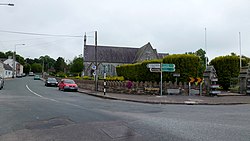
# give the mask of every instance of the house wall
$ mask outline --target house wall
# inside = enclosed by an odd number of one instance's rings
[[[12,76],[12,71],[10,70],[5,70],[4,73],[4,78],[11,78]]]
[[[0,62],[0,76],[3,77],[4,77],[4,66],[2,62]]]
[[[98,74],[99,76],[103,76],[105,71],[106,73],[106,75],[109,76],[115,76],[117,75],[116,70],[116,66],[123,64],[121,63],[99,63],[98,66]],[[84,75],[87,76],[92,76],[91,72],[92,73],[93,72],[92,67],[95,66],[94,63],[90,62],[84,62],[85,69],[83,70],[85,70]]]
[[[147,60],[159,59],[158,58],[157,53],[151,48],[147,47],[149,48],[145,48],[145,49],[140,57],[137,61],[140,62]]]
[[[23,65],[19,64],[21,63],[15,62],[16,68],[15,66],[16,70],[16,71],[15,75],[20,74],[24,73],[23,72]],[[8,59],[3,62],[3,63],[7,64],[13,68],[13,59]],[[7,71],[9,72],[11,70]],[[6,76],[6,73],[5,74]],[[8,74],[9,74],[10,73],[8,73]]]

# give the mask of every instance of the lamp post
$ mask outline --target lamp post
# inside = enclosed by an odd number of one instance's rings
[[[0,5],[13,6],[15,5],[10,3],[9,4],[5,3],[0,3]]]
[[[16,46],[21,45],[26,45],[24,44],[15,44],[15,49],[13,53],[13,61],[12,74],[12,78],[14,78],[16,74]]]

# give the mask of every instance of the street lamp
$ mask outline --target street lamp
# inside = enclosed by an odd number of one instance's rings
[[[8,3],[10,4],[0,3],[0,5],[5,5],[10,6],[14,6],[14,4]]]
[[[13,53],[13,63],[12,74],[12,78],[14,78],[16,73],[16,46],[21,45],[26,45],[24,44],[15,44],[15,49]]]

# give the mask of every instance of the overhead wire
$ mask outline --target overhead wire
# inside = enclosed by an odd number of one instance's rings
[[[17,34],[31,35],[40,36],[45,36],[60,37],[64,37],[77,38],[81,38],[84,36],[76,35],[66,35],[52,34],[48,34],[38,33],[26,32],[12,31],[4,30],[0,30],[0,32],[8,33]]]

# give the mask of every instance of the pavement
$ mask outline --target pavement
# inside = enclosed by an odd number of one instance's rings
[[[81,93],[87,94],[93,96],[100,97],[100,98],[116,100],[125,101],[154,104],[176,104],[197,105],[229,105],[246,104],[250,104],[250,96],[241,94],[225,92],[217,96],[212,97],[206,96],[194,96],[174,95],[165,95],[161,96],[155,95],[149,95],[129,94],[111,93],[107,93],[99,92],[88,90],[82,89],[77,90]]]

